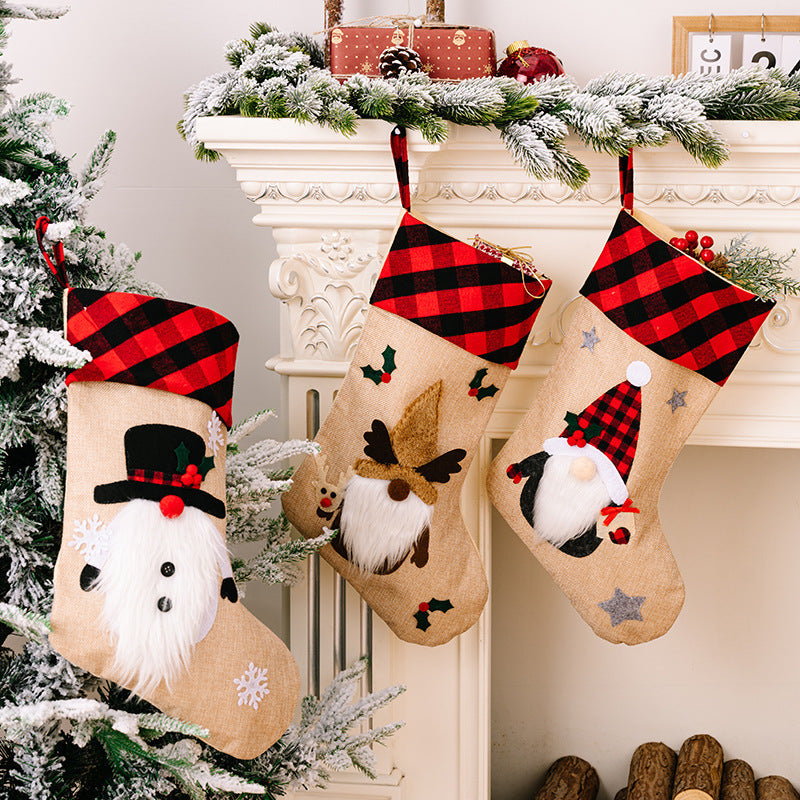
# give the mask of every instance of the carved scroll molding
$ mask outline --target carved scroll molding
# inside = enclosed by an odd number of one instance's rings
[[[295,360],[307,360],[345,362],[351,360],[361,333],[366,309],[376,278],[386,237],[375,231],[370,235],[344,230],[316,230],[317,241],[286,241],[297,237],[276,232],[279,254],[289,251],[270,265],[269,284],[271,293],[282,302],[291,348],[290,356]]]

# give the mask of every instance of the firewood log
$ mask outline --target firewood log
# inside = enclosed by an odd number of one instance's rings
[[[724,763],[719,800],[756,800],[755,779],[751,766],[741,759],[733,759]]]
[[[757,800],[798,800],[798,794],[790,782],[786,778],[778,776],[767,776],[757,780],[755,784],[755,792]]]
[[[596,800],[599,788],[599,781],[597,773],[589,763],[577,756],[565,756],[555,761],[547,771],[543,785],[535,795],[534,800]]]
[[[681,747],[677,761],[673,794],[673,800],[718,800],[722,775],[723,761],[723,753],[721,745],[712,737],[706,734],[700,734],[688,738]]]
[[[643,744],[636,748],[631,759],[627,791],[627,800],[671,800],[677,759],[675,752],[665,744],[660,742],[651,742]]]

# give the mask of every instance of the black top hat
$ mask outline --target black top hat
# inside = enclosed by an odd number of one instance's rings
[[[133,499],[145,499],[157,501],[168,495],[177,495],[188,505],[221,519],[225,517],[225,506],[222,501],[198,487],[207,474],[214,466],[214,458],[205,456],[205,445],[202,437],[190,430],[175,426],[158,424],[147,424],[131,427],[125,432],[124,443],[128,479],[95,486],[94,501],[101,504],[126,502]]]

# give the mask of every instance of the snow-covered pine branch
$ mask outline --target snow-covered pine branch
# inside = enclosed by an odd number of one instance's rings
[[[544,115],[570,125],[582,141],[597,151],[620,155],[635,147],[661,147],[673,136],[694,158],[711,167],[717,166],[727,158],[727,146],[707,120],[723,118],[752,119],[800,119],[800,78],[748,66],[724,76],[652,76],[612,72],[591,81],[581,90],[569,76],[548,77],[524,86],[509,78],[480,78],[449,84],[431,82],[425,73],[404,74],[394,79],[373,79],[358,74],[339,84],[321,66],[318,46],[299,34],[282,34],[265,24],[253,27],[250,37],[225,46],[231,70],[209,78],[187,91],[185,114],[179,128],[200,157],[213,157],[196,138],[195,126],[198,116],[240,113],[248,116],[289,117],[300,121],[325,125],[348,136],[355,131],[358,118],[376,118],[418,129],[427,140],[438,143],[448,136],[448,122],[466,125],[496,126],[514,159],[530,174],[539,179],[560,181],[575,189],[588,180],[589,170],[565,147],[566,127],[558,138],[542,136],[536,120]]]
[[[17,606],[6,603],[0,603],[0,622],[10,627],[18,634],[35,641],[42,642],[47,638],[51,629],[48,619],[45,615],[23,609]]]

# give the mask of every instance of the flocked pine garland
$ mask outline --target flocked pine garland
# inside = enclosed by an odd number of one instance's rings
[[[177,127],[199,158],[216,159],[218,154],[205,148],[196,136],[196,121],[200,116],[236,114],[265,117],[288,118],[322,125],[347,135],[355,133],[359,118],[377,118],[419,129],[427,140],[438,143],[447,137],[449,123],[496,127],[515,160],[534,178],[556,180],[576,189],[589,179],[589,169],[566,149],[564,142],[570,127],[589,148],[621,156],[633,148],[660,147],[674,137],[693,157],[708,167],[718,167],[729,156],[726,142],[708,121],[713,119],[800,120],[800,72],[790,76],[777,69],[742,68],[720,76],[683,75],[678,77],[612,73],[590,81],[582,90],[569,76],[548,77],[527,86],[505,77],[476,78],[452,84],[432,82],[425,73],[407,74],[389,80],[356,75],[340,84],[324,66],[324,54],[318,43],[305,34],[283,33],[262,22],[251,26],[249,38],[229,42],[225,47],[229,70],[211,76],[186,91],[185,115]]]
[[[304,718],[257,760],[245,762],[227,757],[193,738],[204,734],[198,727],[167,717],[115,686],[74,667],[48,646],[53,568],[61,537],[66,444],[66,372],[84,364],[89,356],[63,339],[60,291],[40,258],[31,223],[43,213],[53,220],[47,235],[64,243],[70,283],[83,287],[160,294],[160,290],[139,280],[134,272],[139,256],[123,245],[108,243],[104,233],[84,223],[88,204],[99,189],[113,150],[115,134],[106,133],[81,172],[76,175],[51,138],[50,124],[70,110],[64,102],[44,93],[13,101],[7,90],[12,81],[8,65],[0,61],[0,576],[0,798],[47,800],[64,797],[90,797],[99,800],[153,800],[261,795],[272,798],[292,789],[320,785],[333,770],[351,766],[369,773],[375,766],[370,746],[396,731],[397,723],[362,732],[357,725],[403,690],[398,686],[355,700],[365,662],[339,675],[319,700],[306,700]],[[271,582],[297,579],[297,563],[324,540],[292,540],[286,520],[265,518],[271,502],[287,487],[291,473],[275,465],[289,454],[314,451],[313,443],[263,441],[244,447],[241,440],[272,416],[266,411],[233,428],[228,439],[227,501],[232,541],[261,541],[262,551],[251,559],[234,564],[239,581],[257,578]],[[0,52],[6,41],[5,18],[53,18],[64,12],[0,2]],[[12,631],[25,639],[13,650],[3,644]]]

